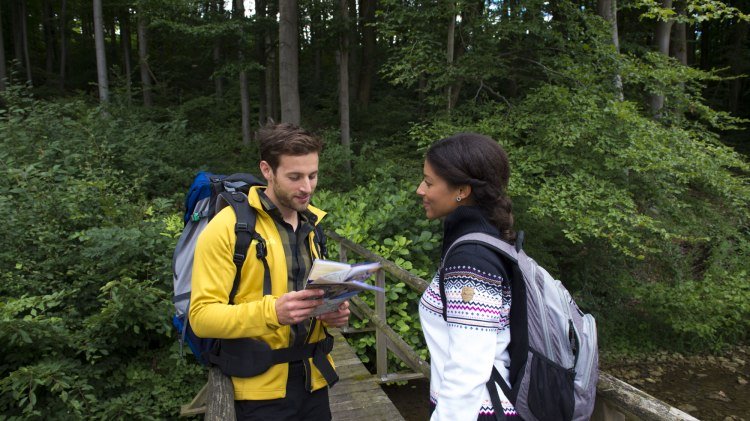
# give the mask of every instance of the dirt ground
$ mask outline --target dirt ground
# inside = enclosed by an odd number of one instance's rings
[[[644,391],[684,411],[701,420],[710,421],[750,421],[750,347],[739,347],[724,355],[720,356],[697,356],[685,357],[679,354],[661,354],[638,360],[625,360],[614,363],[602,363],[602,369]],[[429,411],[429,381],[423,379],[412,381],[405,385],[384,385],[383,388],[399,410],[406,421],[423,421],[428,419]]]

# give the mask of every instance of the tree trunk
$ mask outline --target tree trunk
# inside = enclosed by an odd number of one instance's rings
[[[617,0],[598,0],[598,14],[608,22],[609,22],[611,30],[612,40],[616,52],[619,54],[620,50],[619,43],[619,37],[617,17]],[[615,90],[615,95],[618,101],[624,101],[622,79],[620,73],[616,72],[613,79],[613,82]]]
[[[219,69],[221,65],[222,50],[221,48],[222,44],[222,40],[218,38],[214,40],[212,56],[215,70]],[[216,73],[214,77],[215,93],[217,98],[219,99],[223,97],[224,93],[224,82],[223,77]]]
[[[377,0],[360,0],[360,5],[362,16],[362,49],[359,85],[357,96],[358,101],[361,106],[366,109],[370,101],[372,90],[373,79],[375,75],[376,31],[373,25],[375,21],[375,13],[377,6]]]
[[[42,20],[45,44],[45,68],[48,78],[54,73],[55,51],[55,41],[54,27],[52,24],[52,10],[48,0],[42,0]]]
[[[107,69],[106,55],[102,11],[102,0],[93,0],[94,23],[95,45],[97,69],[97,76],[100,102],[105,103],[109,102],[109,93]]]
[[[687,65],[692,66],[696,64],[696,31],[698,26],[694,24],[691,24],[686,32],[687,45],[686,54]]]
[[[128,7],[125,7],[120,17],[121,27],[121,40],[123,57],[124,75],[126,83],[127,99],[128,103],[130,103],[131,97],[131,91],[132,81],[131,77],[132,69],[132,59],[131,61],[132,51],[131,38],[130,11]]]
[[[6,84],[7,72],[5,52],[4,43],[3,31],[2,18],[2,7],[0,4],[0,91],[4,91],[6,88]]]
[[[153,105],[152,84],[148,62],[148,19],[141,9],[138,13],[138,24],[137,28],[138,36],[138,45],[140,70],[144,107],[150,107]]]
[[[447,44],[446,52],[447,62],[447,69],[451,70],[454,62],[455,44],[455,38],[456,16],[455,12],[452,11],[450,20],[448,25]],[[450,83],[447,87],[446,91],[447,97],[447,109],[449,113],[453,107],[453,85]]]
[[[66,75],[66,70],[68,54],[68,31],[67,8],[67,0],[62,0],[61,4],[60,23],[60,59],[59,82],[59,88],[61,91],[65,91]]]
[[[255,49],[256,61],[264,68],[267,66],[266,60],[265,35],[266,13],[266,4],[265,0],[256,0],[256,18],[258,23],[255,35]],[[257,72],[258,82],[258,91],[259,111],[258,122],[260,126],[264,126],[268,120],[268,103],[266,95],[265,69],[261,69]]]
[[[673,36],[673,41],[671,44],[671,55],[684,65],[687,65],[687,24],[683,22],[675,22],[672,28],[674,33]],[[678,2],[676,8],[677,16],[685,16],[685,7],[683,2]]]
[[[277,122],[281,120],[280,101],[278,54],[278,38],[277,40],[278,30],[273,28],[270,25],[266,27],[265,39],[266,53],[266,66],[265,73],[266,89],[269,117]],[[274,24],[278,24],[275,17],[278,15],[278,2],[273,1],[267,3],[268,9],[267,15]]]
[[[26,70],[26,80],[29,85],[33,85],[33,83],[31,67],[29,51],[28,31],[27,24],[28,26],[28,21],[27,17],[28,15],[26,3],[26,0],[22,0],[19,2],[20,8],[21,28],[22,46],[23,50],[22,52],[24,59],[24,66]]]
[[[24,62],[23,53],[23,38],[21,20],[22,20],[21,11],[20,0],[11,1],[11,19],[10,19],[12,27],[14,54],[14,58],[22,67]]]
[[[224,89],[225,81],[224,77],[216,73],[221,67],[222,63],[223,52],[222,47],[223,41],[221,36],[217,36],[214,41],[213,45],[212,56],[214,67],[214,78],[215,92],[217,99],[221,99],[224,94]],[[216,20],[223,19],[224,4],[223,0],[211,0],[208,7],[212,9]]]
[[[108,57],[110,57],[109,63],[113,66],[118,64],[118,46],[116,28],[116,19],[113,13],[111,20],[107,21],[107,25],[104,26],[108,30],[110,42],[108,47]]]
[[[244,33],[242,26],[244,19],[244,7],[243,0],[235,0],[233,14],[233,18],[240,22],[240,30],[238,54],[238,59],[240,68],[239,75],[239,82],[241,105],[242,137],[244,145],[249,145],[251,141],[250,116],[250,105],[248,85],[247,71],[243,68],[245,64],[244,61],[245,40]]]
[[[713,28],[712,24],[710,20],[706,20],[701,23],[700,34],[700,68],[706,70],[711,69],[713,64],[711,59],[710,52],[712,47],[711,44],[711,40],[713,36]]]
[[[664,21],[660,19],[657,23],[654,40],[659,52],[664,55],[669,55],[670,38],[671,28],[673,20]],[[658,118],[659,117],[664,104],[664,95],[651,95],[651,110],[653,115]],[[672,7],[672,0],[661,0],[661,7],[667,9]]]
[[[745,46],[748,36],[749,26],[747,22],[743,21],[739,21],[734,24],[734,42],[732,46],[733,54],[731,54],[729,62],[732,73],[737,77],[730,81],[729,104],[729,110],[734,114],[738,114],[740,110],[742,95],[744,91],[743,87],[747,83],[745,78],[740,75],[743,73],[743,66],[746,66],[747,51]]]
[[[281,104],[281,121],[299,125],[301,120],[298,81],[299,62],[298,55],[298,0],[279,0],[279,88]]]
[[[340,34],[339,73],[339,106],[341,143],[343,147],[345,155],[345,165],[346,179],[350,181],[351,173],[351,166],[350,155],[351,153],[349,95],[349,25],[348,4],[347,0],[339,0],[340,11],[342,27]]]
[[[321,73],[322,56],[321,47],[322,21],[322,14],[318,10],[319,0],[310,0],[310,24],[311,48],[313,52],[313,84],[317,87],[321,86]]]

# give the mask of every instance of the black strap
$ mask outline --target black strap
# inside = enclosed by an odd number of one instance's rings
[[[442,315],[443,319],[447,322],[447,299],[445,289],[444,275],[445,271],[444,267],[441,263],[439,270],[439,290],[442,306]],[[444,263],[447,259],[447,254],[443,260]]]
[[[493,364],[490,380],[486,383],[495,413],[495,420],[502,421],[507,419],[504,413],[501,400],[495,386],[496,382],[500,386],[507,399],[510,394],[510,389],[498,371]]]
[[[334,339],[332,335],[330,335],[325,326],[321,324],[321,327],[325,335],[325,339],[317,342],[312,357],[313,363],[323,376],[329,387],[333,386],[339,379],[338,375],[326,356],[332,351]],[[313,317],[310,327],[310,332],[313,332],[318,319]],[[302,361],[307,365],[307,361],[306,359]],[[311,375],[306,378],[311,379]],[[308,390],[312,390],[311,386]]]
[[[253,208],[249,205],[247,196],[243,193],[238,191],[232,192],[221,192],[219,195],[222,201],[230,205],[233,209],[235,213],[237,221],[235,227],[236,240],[233,258],[236,268],[235,276],[229,298],[229,303],[232,304],[238,289],[241,276],[242,267],[246,259],[250,245],[253,240],[257,241],[256,248],[256,257],[263,263],[264,269],[263,295],[270,295],[272,291],[269,266],[266,258],[267,252],[265,241],[255,230],[256,220],[256,213]]]
[[[316,243],[319,248],[319,253],[320,257],[324,259],[328,257],[327,242],[327,238],[322,227],[318,223],[314,228]]]

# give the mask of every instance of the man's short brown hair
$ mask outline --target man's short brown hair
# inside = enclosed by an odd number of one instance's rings
[[[279,123],[277,124],[271,123],[258,130],[256,137],[259,143],[260,153],[261,160],[266,161],[275,173],[282,155],[300,156],[312,153],[321,153],[323,145],[321,140],[307,131],[293,124],[287,123]]]

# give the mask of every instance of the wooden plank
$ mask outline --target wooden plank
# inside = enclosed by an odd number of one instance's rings
[[[402,421],[403,418],[377,382],[375,378],[359,360],[354,351],[348,344],[338,329],[329,329],[330,333],[335,337],[335,343],[332,355],[340,378],[339,382],[329,390],[329,397],[333,421],[364,420]]]

